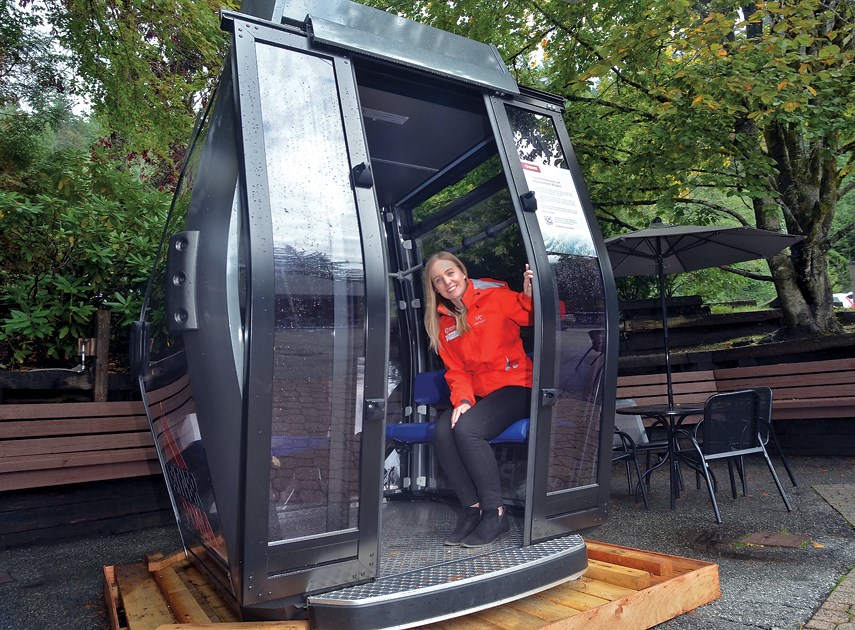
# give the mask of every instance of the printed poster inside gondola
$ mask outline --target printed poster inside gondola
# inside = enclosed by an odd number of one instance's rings
[[[571,172],[565,168],[530,162],[520,161],[530,190],[534,191],[537,202],[537,215],[547,252],[551,254],[564,254],[588,256],[596,256],[592,238]]]

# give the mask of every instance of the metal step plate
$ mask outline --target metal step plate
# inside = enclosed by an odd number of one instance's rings
[[[407,628],[469,613],[526,596],[580,576],[588,568],[584,541],[576,534],[521,548],[520,519],[512,519],[511,533],[492,545],[477,549],[445,546],[442,541],[456,523],[456,513],[447,506],[408,504],[384,512],[384,537],[381,547],[380,577],[373,582],[313,596],[307,600],[313,611],[314,629]]]

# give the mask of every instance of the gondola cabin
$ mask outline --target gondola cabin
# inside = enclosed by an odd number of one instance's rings
[[[232,36],[229,54],[215,94],[192,137],[141,322],[134,324],[134,360],[185,549],[228,594],[245,620],[309,618],[313,628],[384,628],[417,626],[519,598],[581,575],[588,563],[580,532],[603,522],[607,512],[616,372],[616,301],[608,259],[562,117],[562,99],[517,85],[494,48],[344,0],[290,0],[245,4],[242,13],[222,12],[222,27]],[[463,258],[472,277],[500,279],[520,291],[525,263],[534,270],[534,322],[520,335],[534,366],[531,411],[493,442],[512,528],[509,535],[483,548],[471,549],[441,543],[456,522],[457,506],[432,450],[432,423],[448,403],[440,359],[429,349],[424,324],[423,262],[440,249]]]

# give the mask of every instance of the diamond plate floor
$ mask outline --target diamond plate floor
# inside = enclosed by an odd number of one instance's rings
[[[431,502],[388,502],[383,507],[381,553],[378,579],[373,582],[311,597],[309,601],[313,605],[332,605],[350,602],[369,603],[391,598],[402,600],[416,593],[423,593],[427,590],[447,588],[453,583],[457,589],[467,583],[514,572],[523,567],[535,567],[540,563],[555,562],[556,558],[580,553],[584,554],[584,542],[580,536],[568,536],[522,548],[522,517],[511,516],[511,529],[508,534],[492,544],[475,549],[444,545],[443,540],[457,524],[457,512],[449,506]]]
[[[379,577],[385,577],[414,571],[426,567],[505,549],[518,548],[522,543],[522,518],[509,513],[511,528],[510,533],[490,545],[476,549],[469,549],[457,546],[446,546],[443,542],[457,524],[457,511],[450,506],[434,502],[391,502],[384,504],[381,516],[383,537],[381,541]]]

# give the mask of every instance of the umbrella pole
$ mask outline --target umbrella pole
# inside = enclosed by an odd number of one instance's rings
[[[661,241],[657,238],[657,263],[659,279],[659,287],[661,304],[664,341],[664,347],[666,371],[668,403],[670,409],[674,407],[671,367],[670,362],[669,335],[668,327],[667,304],[665,290],[664,265],[661,249]]]

